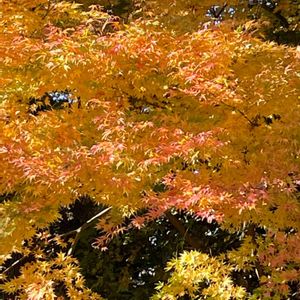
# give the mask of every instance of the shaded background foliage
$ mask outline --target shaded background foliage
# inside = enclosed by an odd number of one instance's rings
[[[219,1],[209,7],[205,5],[204,13],[202,16],[202,21],[210,22],[218,24],[227,19],[241,19],[241,23],[245,22],[245,15],[248,20],[260,20],[265,23],[259,32],[258,36],[267,40],[273,41],[279,44],[293,45],[294,46],[299,45],[300,41],[299,20],[300,22],[300,9],[298,0],[242,0],[231,3],[231,1]],[[113,15],[119,16],[123,22],[127,23],[134,19],[140,17],[143,10],[143,5],[137,7],[135,0],[114,0],[110,1],[92,0],[86,1],[80,0],[75,2],[83,4],[86,9],[89,5],[99,4],[103,5],[104,9]],[[190,7],[190,13],[193,14],[193,7]],[[201,6],[201,0],[196,5]],[[145,0],[144,6],[148,5]],[[198,22],[195,26],[199,26]]]
[[[209,223],[205,220],[197,220],[193,216],[173,211],[169,214],[175,218],[185,232],[180,232],[169,218],[165,217],[152,222],[140,230],[134,229],[114,238],[106,251],[100,251],[92,246],[94,239],[102,233],[91,227],[84,230],[81,235],[74,254],[78,259],[88,286],[94,291],[99,293],[108,299],[139,299],[151,297],[158,281],[164,281],[169,277],[164,269],[166,264],[172,257],[177,256],[184,250],[195,249],[186,240],[186,235],[192,236],[194,240],[198,241],[197,250],[212,255],[216,255],[238,247],[244,232],[236,234],[230,234],[226,231],[222,230],[216,222]],[[67,209],[63,209],[61,222],[52,225],[52,231],[60,234],[77,228],[83,224],[91,217],[104,207],[97,206],[86,196],[77,201]],[[238,283],[245,286],[250,292],[258,285],[257,276],[252,272],[242,272],[234,274]]]

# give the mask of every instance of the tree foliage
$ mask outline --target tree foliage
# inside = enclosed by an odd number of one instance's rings
[[[298,32],[299,4],[292,0],[252,3],[250,9],[248,1],[229,1],[225,4],[217,1],[128,1],[125,18],[119,2],[104,4],[119,8],[119,17],[92,2],[84,5],[64,1],[28,0],[0,1],[0,103],[1,141],[0,150],[1,176],[0,233],[1,289],[21,299],[53,299],[57,296],[73,299],[101,299],[84,284],[74,252],[83,230],[96,224],[98,235],[92,242],[94,247],[102,250],[109,249],[110,243],[120,235],[135,231],[167,216],[177,230],[184,233],[177,214],[186,214],[196,221],[215,222],[221,230],[239,238],[239,242],[222,252],[210,253],[197,240],[197,235],[183,235],[191,248],[168,262],[165,270],[169,276],[153,293],[153,299],[176,299],[188,294],[191,299],[285,299],[299,296],[299,238],[300,134],[299,127],[300,47],[279,44],[265,40],[267,30]],[[68,232],[59,232],[55,226],[67,216],[66,211],[79,199],[90,199],[96,208],[95,215],[88,216],[80,226]],[[240,272],[255,274],[259,285],[251,290],[235,276]],[[248,20],[255,8],[259,20]]]

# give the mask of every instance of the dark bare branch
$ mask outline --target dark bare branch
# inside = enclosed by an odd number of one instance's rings
[[[170,222],[176,229],[181,235],[189,246],[190,246],[194,249],[200,249],[204,247],[203,243],[198,239],[189,234],[187,230],[181,222],[173,215],[169,212],[165,213],[166,216]]]

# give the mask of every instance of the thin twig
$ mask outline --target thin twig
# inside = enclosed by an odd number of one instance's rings
[[[47,17],[50,12],[55,6],[53,6],[55,5],[51,6],[51,0],[48,0],[48,3],[45,15],[42,17],[42,21],[43,20]]]
[[[255,224],[253,224],[251,223],[246,231],[246,235],[250,237],[253,244],[253,245],[257,248],[253,250],[256,257],[255,263],[255,272],[258,279],[259,280],[261,279],[259,278],[263,275],[263,271],[262,266],[261,266],[259,261],[257,252],[258,252],[259,245],[256,239],[256,229]]]
[[[217,19],[220,17],[220,16],[224,11],[227,6],[227,5],[226,1],[223,6],[220,9],[216,10],[214,9],[216,8],[211,8],[210,11],[214,18]]]
[[[76,232],[76,235],[71,247],[70,248],[67,254],[70,255],[73,253],[76,246],[79,240],[80,233],[85,229],[90,226],[92,222],[101,216],[105,214],[110,210],[112,209],[112,207],[108,207],[91,218],[78,228],[79,229],[73,230],[71,231],[61,235],[59,236],[67,236]]]
[[[240,114],[249,122],[252,127],[256,127],[258,126],[257,122],[255,122],[248,117],[244,112],[234,106],[233,106],[222,101],[221,102],[222,104],[234,110],[235,111],[236,111]]]
[[[72,230],[68,232],[56,236],[48,241],[49,242],[53,241],[54,239],[62,237],[66,237],[68,236],[76,233],[76,235],[71,247],[68,251],[68,255],[71,255],[74,251],[75,247],[79,240],[79,236],[81,232],[92,224],[92,222],[101,216],[107,213],[113,207],[108,207],[92,217],[82,225],[78,228],[76,230]],[[16,261],[2,272],[1,274],[5,274],[9,272],[9,271],[17,266],[31,254],[27,254],[29,255],[25,255]]]
[[[7,273],[12,269],[21,263],[24,259],[28,257],[27,255],[26,255],[22,257],[16,261],[2,272],[2,274],[6,274]]]

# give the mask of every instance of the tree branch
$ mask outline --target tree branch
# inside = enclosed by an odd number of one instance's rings
[[[10,270],[14,268],[18,265],[28,257],[29,256],[25,255],[16,261],[2,272],[2,274],[7,274]]]
[[[69,249],[67,254],[70,255],[74,252],[75,247],[79,240],[79,236],[82,231],[87,228],[91,225],[93,221],[107,213],[113,207],[108,207],[89,219],[82,225],[78,228],[62,234],[56,236],[48,241],[49,242],[53,241],[55,238],[60,237],[66,237],[72,235],[76,233],[75,239],[74,240],[70,249]],[[27,254],[29,255],[25,255],[16,261],[14,262],[1,273],[2,274],[6,274],[21,263],[32,254]]]
[[[212,6],[209,11],[210,11],[210,12],[215,19],[218,19],[224,11],[227,6],[227,5],[226,1],[223,6],[219,8],[220,7],[214,6]]]
[[[252,120],[242,111],[234,106],[233,106],[222,101],[221,102],[222,104],[234,110],[235,111],[236,111],[241,115],[249,122],[252,127],[257,127],[260,125],[256,124],[258,123]]]
[[[279,21],[283,27],[288,28],[289,26],[289,24],[286,18],[282,15],[280,11],[274,12],[274,8],[269,7],[264,3],[261,5],[263,9],[270,13],[278,20],[279,20]]]
[[[204,245],[201,241],[197,239],[190,234],[189,234],[187,230],[181,222],[173,215],[169,212],[164,213],[170,222],[177,230],[188,244],[194,249],[203,249]]]
[[[257,249],[259,246],[256,240],[256,227],[255,225],[251,223],[246,231],[246,235],[250,236],[253,244],[256,248],[255,250],[254,248],[254,255],[256,255],[257,257]],[[255,272],[257,276],[258,280],[260,280],[260,278],[263,274],[263,269],[258,260],[258,256],[256,260],[255,263]]]
[[[59,236],[59,237],[63,237],[71,235],[75,233],[76,233],[75,238],[67,254],[69,255],[73,254],[76,246],[79,240],[80,233],[91,225],[93,221],[107,213],[113,207],[108,207],[97,214],[91,218],[78,228],[75,230],[73,230]]]

